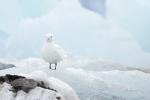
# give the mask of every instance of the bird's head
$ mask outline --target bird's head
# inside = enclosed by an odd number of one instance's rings
[[[54,37],[52,33],[48,33],[47,35],[46,33],[46,41],[48,42],[52,42]]]

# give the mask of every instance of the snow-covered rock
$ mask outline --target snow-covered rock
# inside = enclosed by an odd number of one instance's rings
[[[32,77],[32,73],[29,75],[25,75],[26,77],[15,75],[11,75],[1,76],[0,79],[0,96],[1,100],[79,100],[78,96],[76,94],[70,86],[63,82],[57,79],[53,78],[48,78],[43,72],[34,72]],[[33,75],[36,73],[36,76]],[[33,78],[33,79],[31,79],[31,77]],[[40,77],[38,78],[37,78],[36,77],[37,77]],[[44,76],[46,77],[43,77]]]

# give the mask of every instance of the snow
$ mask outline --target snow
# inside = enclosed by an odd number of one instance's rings
[[[78,100],[78,98],[76,94],[75,93],[71,87],[70,89],[70,86],[65,83],[64,83],[61,81],[55,78],[50,78],[50,81],[52,81],[52,87],[53,85],[55,89],[59,91],[57,92],[59,92],[64,96],[66,100],[70,100],[71,97],[71,100]],[[64,90],[65,90],[65,91],[64,92]]]
[[[0,90],[0,96],[1,100],[7,100],[5,99],[9,100],[12,100],[13,98],[13,96],[14,94],[8,90],[12,89],[11,88],[11,86],[9,84],[5,83],[1,85],[0,88],[1,92]]]
[[[74,89],[81,100],[150,100],[150,96],[149,95],[150,91],[149,87],[150,81],[150,75],[149,73],[145,73],[139,70],[129,68],[131,67],[129,66],[123,65],[99,59],[88,58],[82,57],[71,57],[67,59],[65,59],[57,66],[59,66],[57,70],[55,71],[49,70],[48,65],[46,62],[39,58],[32,58],[20,60],[15,60],[1,59],[0,61],[1,61],[14,64],[18,67],[0,71],[0,75],[5,75],[6,73],[15,74],[25,75],[29,78],[32,78],[38,81],[40,80],[44,81],[46,86],[54,87],[65,99],[72,98],[71,100],[76,100],[77,97],[73,90]],[[73,88],[68,88],[70,87],[67,85],[69,85]],[[7,85],[6,88],[10,88]],[[39,90],[40,91],[38,87],[37,90]],[[34,95],[34,91],[33,89],[33,93]],[[10,93],[10,95],[14,95],[12,94]],[[43,74],[46,73],[47,75]]]
[[[4,84],[4,87],[2,89],[0,94],[1,100],[57,100],[56,97],[58,97],[58,96],[62,98],[62,99],[59,100],[66,100],[68,99],[64,99],[62,95],[59,94],[52,91],[41,89],[43,88],[38,87],[30,91],[28,94],[22,91],[19,91],[15,97],[15,94],[10,91],[9,92],[9,88],[10,88],[12,87],[7,84]]]

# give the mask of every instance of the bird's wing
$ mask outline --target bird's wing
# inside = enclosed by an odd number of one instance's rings
[[[65,52],[63,48],[56,44],[55,45],[55,46],[60,54],[61,54],[62,58],[66,58],[67,57],[67,53]]]

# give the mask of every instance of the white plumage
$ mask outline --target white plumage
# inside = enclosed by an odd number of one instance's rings
[[[46,40],[42,49],[42,56],[44,60],[50,64],[49,68],[50,66],[50,69],[52,69],[51,66],[51,64],[55,64],[55,69],[56,71],[57,62],[58,64],[61,60],[62,62],[63,56],[63,55],[61,51],[63,50],[58,46],[58,45],[54,43],[53,38],[53,34],[46,34]]]

